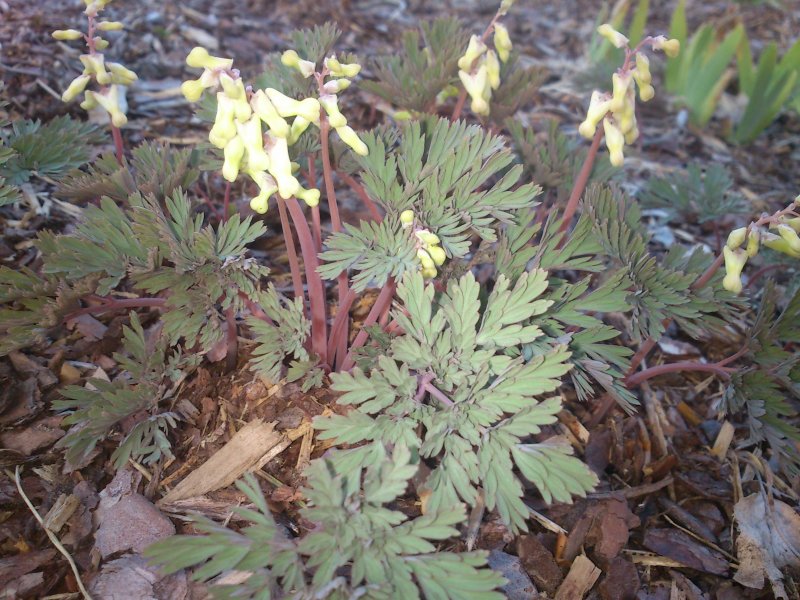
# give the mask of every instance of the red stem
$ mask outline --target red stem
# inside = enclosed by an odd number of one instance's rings
[[[320,113],[320,139],[323,171],[323,175],[333,231],[338,233],[342,228],[333,180],[333,171],[330,156],[329,140],[330,126],[327,115],[321,108]],[[347,350],[347,322],[344,333],[337,337],[338,343],[336,350],[337,367],[341,368],[341,361],[344,361]],[[337,278],[338,298],[339,307],[343,305],[348,291],[348,282],[346,273],[342,271]]]
[[[125,308],[162,307],[166,302],[166,298],[128,298],[124,299],[108,298],[103,298],[102,304],[78,309],[66,315],[64,319],[66,321],[73,319],[84,314],[97,314],[112,310],[117,310]]]
[[[310,304],[312,328],[311,332],[313,352],[317,355],[321,364],[328,364],[327,343],[327,332],[325,289],[321,277],[317,271],[318,261],[314,246],[313,238],[304,214],[295,198],[290,198],[285,201],[297,232],[303,257]]]
[[[322,251],[321,232],[321,220],[319,204],[318,204],[312,208],[312,232],[314,237],[315,245],[318,253]],[[308,168],[307,175],[308,185],[311,187],[316,187],[315,157],[313,154],[308,156]]]
[[[630,388],[636,387],[645,381],[654,377],[665,374],[683,371],[692,371],[711,372],[726,377],[735,369],[728,367],[721,366],[717,363],[706,364],[693,361],[683,361],[681,362],[658,365],[644,370],[633,375],[627,379],[627,387]]]
[[[366,206],[374,220],[379,223],[382,221],[382,217],[376,205],[369,196],[361,183],[354,179],[351,175],[339,172],[339,175],[351,188],[359,196]]]
[[[286,210],[286,205],[284,200],[277,194],[277,201],[281,223],[286,245],[292,279],[294,294],[295,298],[301,299],[305,308],[305,299],[302,280],[296,248],[294,239]]]
[[[434,386],[430,382],[426,382],[422,387],[426,391],[432,396],[447,406],[453,406],[454,402],[450,399],[440,390]]]
[[[124,163],[124,145],[120,129],[111,123],[111,128],[112,136],[114,143],[115,147],[116,159],[121,167]]]
[[[230,211],[229,209],[230,205],[231,183],[232,182],[226,181],[223,204],[223,214],[222,221],[225,222],[228,220]]]
[[[563,214],[562,221],[559,231],[564,232],[569,228],[572,219],[577,209],[580,200],[586,188],[598,151],[603,136],[603,132],[602,128],[598,127],[589,150],[582,167],[576,179]]]
[[[349,312],[352,305],[356,298],[356,293],[350,289],[342,304],[337,307],[337,312],[332,325],[328,343],[328,351],[329,359],[333,361],[337,350],[341,344],[340,339],[346,331],[346,326],[349,321]],[[345,347],[347,341],[345,337]]]
[[[348,371],[352,368],[354,363],[353,356],[354,351],[361,347],[367,341],[368,333],[366,328],[376,323],[385,306],[390,305],[395,292],[395,283],[393,278],[389,278],[386,284],[381,290],[378,297],[372,307],[360,330],[352,344],[345,360],[340,369],[342,371]]]
[[[463,110],[467,95],[466,89],[462,89],[459,95],[451,117],[451,121],[455,121],[459,119]]]

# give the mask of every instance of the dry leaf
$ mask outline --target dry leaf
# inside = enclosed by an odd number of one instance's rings
[[[758,493],[743,498],[734,506],[734,513],[740,533],[737,543],[737,553],[740,564],[734,580],[744,586],[757,589],[763,589],[765,575],[769,580],[776,598],[782,599],[789,598],[782,582],[783,576],[781,569],[787,566],[800,567],[800,516],[788,505],[776,499],[769,503],[764,494]]]

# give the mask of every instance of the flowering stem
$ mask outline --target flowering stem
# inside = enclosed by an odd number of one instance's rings
[[[377,207],[367,193],[363,186],[349,174],[339,172],[339,175],[356,193],[364,203],[375,221],[379,223],[382,221],[382,217]]]
[[[285,201],[297,232],[303,257],[308,288],[312,327],[311,331],[313,351],[323,365],[328,363],[327,344],[327,332],[325,291],[321,276],[317,273],[318,263],[313,238],[304,214],[295,198],[290,198]]]
[[[344,300],[337,308],[337,313],[334,318],[329,337],[328,346],[328,353],[330,360],[333,360],[337,349],[341,343],[340,338],[343,337],[346,330],[346,326],[349,320],[349,311],[356,298],[356,293],[350,288]],[[345,339],[345,347],[346,345],[346,337]],[[341,361],[345,360],[342,357]]]
[[[459,119],[463,110],[467,95],[466,89],[462,89],[459,94],[458,98],[451,117],[451,121],[455,121]]]
[[[294,294],[295,298],[299,298],[303,303],[305,314],[305,300],[301,273],[294,239],[286,210],[286,205],[284,200],[277,194],[277,201],[282,228],[286,245],[292,279]]]
[[[229,217],[230,209],[229,211],[230,204],[231,186],[231,182],[226,181],[226,185],[224,193],[223,206],[223,214],[222,221],[226,223]]]
[[[98,314],[109,311],[127,308],[160,307],[166,304],[166,298],[129,298],[121,299],[106,297],[100,297],[101,304],[78,309],[66,315],[64,319],[66,321],[85,314]]]
[[[312,231],[314,238],[315,244],[318,254],[322,248],[321,243],[321,220],[319,203],[311,209],[312,215]],[[315,156],[312,154],[308,156],[308,165],[307,178],[309,187],[316,188],[316,184]]]
[[[447,406],[454,406],[454,402],[450,399],[440,390],[434,386],[428,381],[422,386],[424,390],[428,392],[431,396],[435,398]]]
[[[322,157],[323,175],[333,231],[340,232],[342,228],[333,180],[333,171],[330,156],[329,140],[330,124],[326,113],[321,108],[320,115],[320,140]],[[348,291],[347,273],[341,272],[337,278],[338,296],[339,307],[343,305]],[[343,360],[347,351],[347,323],[344,324],[344,333],[337,337],[338,345],[336,349],[337,363]]]
[[[735,369],[725,366],[719,363],[701,363],[694,361],[683,361],[681,362],[671,363],[654,366],[634,374],[626,380],[627,387],[630,388],[636,387],[647,380],[664,374],[685,371],[690,371],[711,372],[727,378]]]
[[[395,283],[394,279],[390,277],[385,286],[383,287],[371,309],[360,330],[352,344],[349,352],[340,369],[342,371],[349,371],[353,366],[354,362],[353,355],[354,351],[361,347],[366,341],[368,336],[367,327],[375,324],[386,306],[390,305],[395,291]]]
[[[576,179],[563,214],[562,221],[559,231],[563,232],[567,230],[576,211],[580,200],[586,188],[598,151],[603,135],[603,129],[598,127],[589,150],[582,167]]]
[[[230,306],[225,310],[226,326],[226,370],[231,371],[235,369],[238,355],[238,329],[236,321],[236,315],[233,301]],[[222,219],[223,223],[227,222],[229,218],[229,211],[231,187],[231,183],[226,180],[223,203],[223,215]]]
[[[123,140],[120,129],[112,123],[110,126],[115,147],[116,159],[120,166],[122,166],[124,161],[124,145]]]

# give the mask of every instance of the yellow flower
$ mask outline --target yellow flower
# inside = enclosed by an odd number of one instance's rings
[[[463,71],[470,71],[475,60],[481,56],[487,49],[485,43],[476,35],[472,35],[465,53],[458,61],[458,67]]]
[[[313,207],[317,206],[319,204],[320,196],[320,190],[314,188],[310,189],[305,189],[301,187],[299,191],[296,194],[297,197],[305,202],[308,206]]]
[[[409,226],[413,223],[415,217],[413,210],[403,210],[400,215],[400,221],[404,227]]]
[[[610,109],[611,100],[599,91],[594,91],[592,94],[589,107],[586,118],[579,127],[579,133],[585,138],[590,139],[594,137],[597,125],[603,119]]]
[[[347,124],[347,120],[338,108],[338,99],[336,95],[326,94],[319,97],[319,103],[326,112],[331,127],[337,129],[345,127]]]
[[[597,28],[597,32],[614,46],[618,48],[625,48],[629,42],[628,38],[613,28],[610,24],[606,23],[601,25]]]
[[[82,32],[72,29],[67,30],[56,30],[51,33],[52,37],[57,40],[66,41],[81,39],[85,36]]]
[[[266,94],[263,90],[257,90],[251,99],[251,105],[254,112],[260,119],[266,123],[272,134],[278,137],[286,137],[290,134],[290,129],[288,124],[278,113]]]
[[[490,87],[495,90],[499,88],[500,84],[500,64],[496,53],[490,50],[486,54],[485,59],[485,63],[487,71],[487,77]]]
[[[727,290],[737,294],[741,292],[743,287],[741,279],[741,273],[747,261],[748,256],[744,250],[739,249],[733,250],[726,245],[723,250],[726,271],[726,275],[723,280],[723,287]]]
[[[287,199],[295,195],[301,188],[299,181],[292,174],[291,163],[288,152],[287,140],[284,138],[269,136],[269,141],[267,152],[269,159],[269,172],[275,180],[277,184],[279,194],[282,198]]]
[[[91,75],[80,75],[73,80],[68,87],[62,94],[62,101],[66,103],[71,101],[85,90],[86,87],[91,78]]]
[[[320,103],[316,98],[307,98],[301,101],[292,98],[272,88],[267,88],[265,91],[269,99],[277,112],[281,117],[302,116],[309,121],[314,122],[319,119]]]
[[[315,71],[315,64],[310,61],[301,59],[295,50],[286,50],[281,57],[281,61],[284,65],[297,70],[306,78],[307,78],[313,75]]]
[[[222,169],[222,174],[225,179],[230,182],[235,181],[238,175],[240,166],[244,155],[245,147],[241,136],[236,136],[227,143],[224,149],[224,161]]]
[[[233,64],[233,59],[217,57],[211,56],[206,49],[198,46],[192,49],[186,59],[186,64],[191,67],[213,70],[217,69],[222,70],[228,70],[232,68]]]
[[[624,136],[619,128],[610,118],[606,117],[603,121],[606,145],[610,154],[610,161],[613,166],[621,167],[624,162],[623,147],[624,149]]]
[[[355,153],[361,156],[368,156],[368,148],[365,143],[361,140],[353,129],[348,126],[336,128],[336,131],[339,136],[346,144],[352,148]]]
[[[119,93],[119,87],[116,85],[111,85],[105,93],[89,92],[97,103],[105,109],[108,113],[114,126],[121,127],[127,123],[127,116],[122,112],[121,107]]]
[[[497,22],[494,26],[494,37],[493,39],[495,48],[499,57],[502,62],[506,62],[509,58],[513,46],[507,28],[503,25]]]

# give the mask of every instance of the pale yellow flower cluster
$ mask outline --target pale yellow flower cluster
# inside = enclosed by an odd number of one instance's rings
[[[735,230],[730,233],[723,251],[725,263],[726,275],[723,280],[723,287],[727,290],[739,294],[743,288],[741,276],[744,267],[748,259],[757,255],[760,244],[794,258],[800,258],[800,217],[789,218],[782,216],[769,222],[769,231],[763,231],[753,227],[743,227]],[[795,201],[795,205],[800,206],[800,195]]]
[[[127,123],[122,91],[119,86],[128,86],[138,79],[136,73],[116,62],[106,61],[101,51],[108,47],[108,41],[101,37],[93,35],[95,29],[99,31],[112,31],[121,30],[123,26],[122,22],[110,21],[95,22],[97,15],[112,0],[84,0],[86,7],[85,13],[90,21],[90,34],[71,29],[54,31],[52,35],[56,40],[67,41],[86,39],[90,52],[79,57],[84,68],[82,73],[72,81],[62,95],[62,101],[70,102],[83,92],[84,99],[80,106],[86,110],[99,106],[106,110],[114,126],[121,127]],[[85,89],[93,78],[101,88],[96,92]]]
[[[366,146],[349,126],[336,105],[335,92],[346,88],[350,83],[348,79],[338,79],[325,84],[328,93],[319,98],[294,99],[273,88],[254,91],[246,89],[238,71],[233,68],[233,60],[211,56],[204,48],[196,47],[187,55],[187,65],[204,70],[200,78],[182,83],[182,90],[188,101],[198,101],[206,89],[222,89],[216,93],[217,110],[214,124],[209,133],[209,142],[223,150],[224,158],[222,173],[226,181],[235,181],[240,171],[244,171],[259,187],[259,194],[250,201],[252,210],[262,214],[267,211],[269,197],[276,192],[284,199],[296,196],[312,207],[319,203],[320,193],[318,189],[304,189],[293,173],[295,164],[291,162],[288,149],[312,123],[319,126],[321,110],[325,111],[340,137],[359,154],[367,154]],[[286,51],[281,58],[283,63],[300,71],[306,78],[315,74],[315,65],[309,61],[303,60],[293,51]],[[355,76],[360,69],[360,65],[339,65],[332,56],[326,63],[329,73],[340,72],[346,76]]]
[[[441,266],[446,261],[446,254],[444,250],[440,245],[440,238],[435,234],[423,228],[413,230],[416,239],[417,251],[417,257],[420,262],[420,269],[422,274],[425,279],[432,279],[438,275],[437,267]],[[409,210],[404,210],[400,216],[400,220],[404,228],[410,228],[414,226],[415,216],[413,211]]]
[[[494,49],[489,49],[482,37],[473,34],[465,53],[458,61],[459,75],[464,88],[471,98],[471,109],[476,115],[489,116],[492,92],[500,87],[500,63],[509,60],[512,44],[508,31],[505,26],[500,23],[494,22],[493,27],[494,34],[493,39]]]
[[[579,127],[579,134],[588,139],[593,139],[598,125],[602,120],[605,137],[605,142],[610,154],[610,161],[615,166],[622,166],[624,161],[624,147],[633,143],[638,139],[639,135],[636,119],[636,88],[638,87],[640,101],[647,102],[655,96],[655,90],[651,84],[652,78],[648,57],[638,47],[633,51],[628,50],[629,39],[608,24],[603,24],[596,31],[617,48],[625,48],[628,53],[624,66],[612,76],[612,94],[595,90],[592,94],[586,118]],[[668,40],[663,36],[646,39],[647,44],[657,50],[662,50],[670,57],[676,56],[679,50],[679,40]],[[630,65],[630,58],[635,58],[635,66]]]

